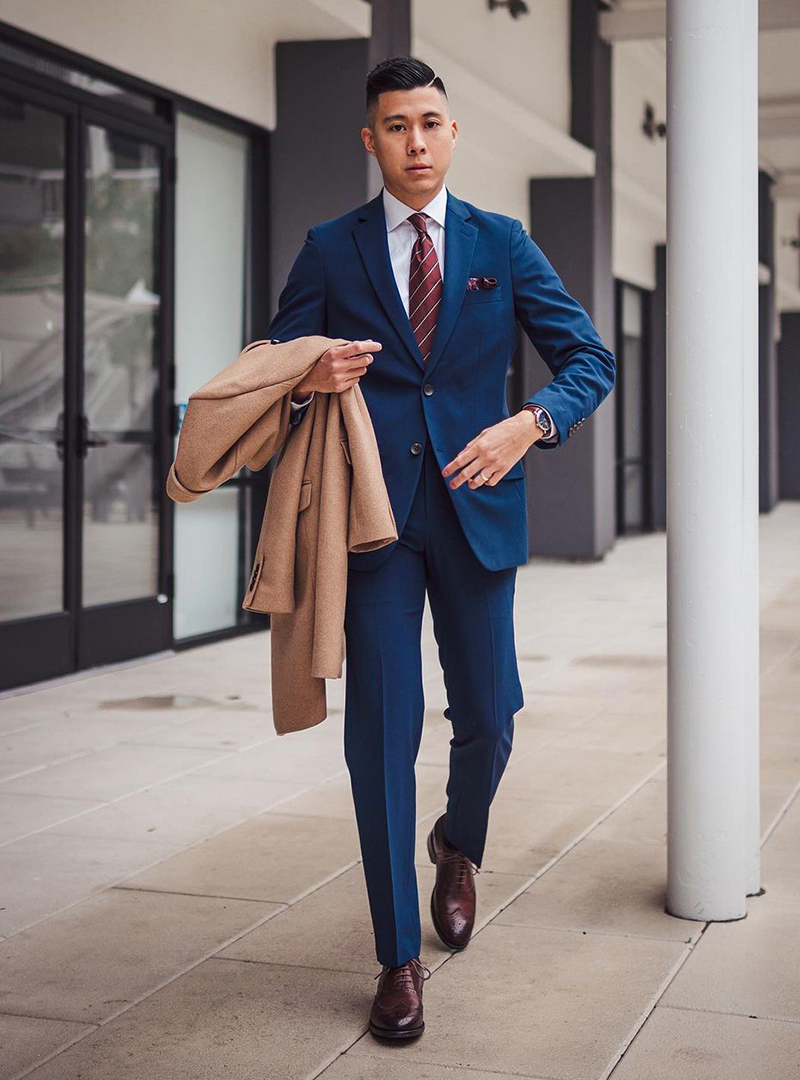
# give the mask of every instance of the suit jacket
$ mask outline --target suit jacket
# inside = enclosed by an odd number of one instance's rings
[[[483,210],[448,193],[445,223],[445,267],[443,293],[428,363],[424,362],[401,299],[391,266],[381,192],[373,200],[342,216],[310,228],[279,298],[279,307],[269,327],[269,337],[287,340],[303,335],[334,333],[348,339],[375,339],[384,346],[359,382],[373,423],[386,483],[399,534],[404,527],[421,467],[422,449],[429,441],[441,468],[483,430],[507,417],[506,378],[517,345],[519,322],[551,371],[552,381],[530,398],[548,409],[561,434],[558,443],[535,445],[546,451],[562,446],[613,388],[616,359],[602,342],[584,308],[568,294],[556,272],[517,219]],[[495,485],[447,487],[465,534],[479,561],[489,569],[502,569],[528,561],[528,535],[525,473],[521,460]],[[390,544],[379,550],[348,555],[350,569],[369,569],[382,563],[394,546]],[[467,289],[468,277],[496,277],[495,288]]]
[[[324,720],[327,714],[325,679],[341,677],[345,652],[344,627],[348,552],[368,552],[397,540],[396,524],[381,470],[381,462],[369,413],[359,384],[339,394],[316,394],[303,425],[289,436],[290,392],[329,347],[345,342],[321,336],[305,336],[287,343],[252,342],[229,365],[190,396],[182,422],[176,454],[165,485],[170,499],[189,503],[226,480],[244,466],[257,471],[280,451],[271,481],[250,579],[242,605],[247,610],[271,613],[271,666],[273,721],[278,734],[310,727]]]

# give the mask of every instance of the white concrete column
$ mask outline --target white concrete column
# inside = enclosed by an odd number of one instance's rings
[[[756,92],[749,56],[757,46],[757,0],[667,0],[667,170],[667,484],[668,640],[668,911],[676,916],[701,920],[730,920],[746,915],[748,783],[745,763],[750,747],[754,653],[752,595],[758,572],[749,517],[753,515],[751,469],[757,469],[757,438],[753,432],[752,366],[757,380],[757,354],[751,347],[750,304],[757,304],[757,279],[744,264],[753,257],[751,225],[758,208],[746,171],[752,167],[757,182],[749,97]]]
[[[759,542],[759,444],[754,432],[745,448],[744,489],[743,557],[745,569],[742,586],[744,593],[744,648],[747,661],[744,676],[745,862],[747,896],[757,894],[761,886],[760,733],[760,663]],[[742,308],[744,352],[743,374],[745,407],[752,421],[751,409],[759,400],[759,336],[758,267],[759,256],[758,125],[758,9],[756,3],[745,3],[743,7],[742,54],[743,100],[743,208],[742,225],[744,242]]]

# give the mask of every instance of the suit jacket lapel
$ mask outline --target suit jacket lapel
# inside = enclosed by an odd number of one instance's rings
[[[388,317],[414,359],[421,367],[425,366],[394,278],[389,251],[385,217],[381,192],[379,195],[364,206],[353,229],[353,235],[374,290]]]
[[[443,352],[453,330],[464,299],[470,267],[478,233],[477,227],[466,220],[471,216],[465,204],[448,192],[445,222],[445,255],[443,293],[433,337],[431,350],[427,364],[422,365],[429,376]]]
[[[443,294],[433,338],[429,361],[425,363],[415,338],[396,283],[390,260],[382,193],[362,207],[352,233],[378,298],[411,355],[422,371],[429,374],[443,351],[452,332],[464,297],[469,268],[477,236],[477,228],[466,221],[470,214],[464,203],[448,192],[445,226],[445,261]]]

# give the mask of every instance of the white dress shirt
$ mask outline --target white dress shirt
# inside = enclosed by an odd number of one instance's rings
[[[417,236],[417,228],[407,219],[415,210],[391,194],[384,186],[382,192],[390,259],[397,287],[407,316],[409,312],[409,286],[411,255]],[[445,275],[445,223],[448,191],[445,184],[422,210],[427,217],[427,230],[436,252],[442,281]],[[549,413],[541,406],[543,412],[551,419],[552,435],[539,441],[546,442],[556,442],[558,435]],[[313,392],[301,402],[291,401],[292,410],[298,410],[305,407],[313,397]]]

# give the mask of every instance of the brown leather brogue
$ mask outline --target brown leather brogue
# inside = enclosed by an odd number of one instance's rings
[[[433,924],[438,936],[447,947],[457,951],[465,948],[469,942],[475,922],[476,904],[476,892],[473,875],[481,871],[473,862],[445,840],[443,829],[444,813],[436,821],[427,839],[428,852],[432,862],[436,865],[436,882],[432,891],[430,907]]]
[[[431,976],[430,969],[421,964],[417,957],[398,967],[383,966],[381,971],[374,977],[379,980],[369,1019],[369,1029],[372,1034],[382,1039],[398,1039],[418,1037],[424,1030],[422,995],[423,982]]]

